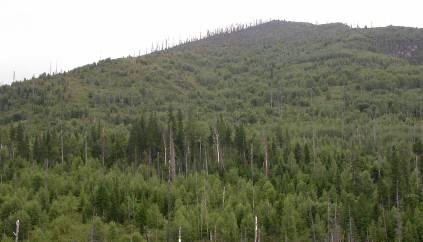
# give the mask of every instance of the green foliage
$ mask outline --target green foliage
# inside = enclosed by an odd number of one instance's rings
[[[0,87],[0,215],[1,241],[11,241],[17,218],[21,221],[19,241],[176,241],[180,232],[182,241],[253,241],[256,232],[262,241],[423,241],[423,200],[422,89],[423,81],[421,30],[395,27],[368,29],[353,29],[341,24],[317,25],[279,21],[274,21],[227,34],[223,33],[145,56],[112,60],[108,59],[58,75],[41,75],[37,78]],[[255,232],[255,216],[259,221]],[[177,177],[170,177],[173,168]],[[268,175],[264,170],[268,161]]]

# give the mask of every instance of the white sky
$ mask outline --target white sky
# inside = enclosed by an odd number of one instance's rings
[[[109,57],[115,58],[134,54],[150,48],[152,43],[169,39],[176,42],[189,36],[198,36],[200,32],[205,33],[207,29],[212,29],[238,23],[248,23],[258,19],[282,19],[315,23],[341,22],[353,25],[384,26],[397,25],[423,28],[423,0],[403,0],[399,1],[381,0],[312,0],[308,1],[302,0],[192,0],[53,0],[0,0],[0,84],[9,83],[13,81],[13,72],[16,72],[16,80],[21,80],[50,70],[50,64],[54,72],[57,62],[58,70],[67,70]]]

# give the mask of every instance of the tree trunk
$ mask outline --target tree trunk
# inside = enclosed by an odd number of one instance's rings
[[[349,236],[348,240],[349,242],[353,242],[352,227],[352,221],[351,212],[350,205],[348,206],[349,212],[348,210],[349,214]]]
[[[61,131],[60,129],[61,145],[61,162],[63,166],[64,163],[64,149],[63,134],[63,125],[62,121],[63,122],[61,118],[60,120],[60,127]]]
[[[219,136],[216,130],[215,131],[215,140],[216,152],[217,162],[220,169],[222,167],[220,159],[220,151]]]
[[[251,174],[251,178],[252,182],[254,180],[253,167],[253,142],[251,142],[250,149],[250,164]]]
[[[255,233],[254,242],[258,242],[258,223],[257,216],[255,216]]]
[[[164,164],[167,165],[167,147],[166,140],[164,132],[162,136],[163,141],[164,153]]]
[[[104,168],[105,165],[105,144],[104,129],[104,125],[102,128],[102,136],[101,134],[102,138],[102,164]]]
[[[20,222],[18,219],[16,222],[16,231],[14,232],[13,233],[15,237],[15,242],[18,242],[19,238],[19,230]]]
[[[88,153],[87,155],[88,149],[88,143],[87,145],[88,141],[87,134],[85,137],[85,141],[84,154],[85,162],[87,162],[87,161]]]
[[[264,174],[267,178],[268,174],[268,147],[267,140],[265,139],[263,140],[264,154]]]
[[[396,198],[397,216],[396,214],[397,224],[396,229],[397,241],[401,242],[402,240],[402,225],[400,209],[400,201],[399,192],[399,188],[398,179],[396,182]]]
[[[176,160],[175,147],[173,139],[172,129],[169,129],[169,142],[170,148],[169,146],[170,160],[170,166],[171,178],[172,182],[175,178],[176,176]]]

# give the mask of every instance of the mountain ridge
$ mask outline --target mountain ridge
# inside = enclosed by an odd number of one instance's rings
[[[11,235],[19,218],[21,233],[17,239],[24,241],[176,241],[269,241],[423,241],[423,96],[422,31],[408,28],[354,29],[342,24],[319,25],[274,21],[226,33],[218,32],[210,37],[153,53],[145,56],[102,60],[59,75],[44,74],[37,78],[0,87],[0,225],[3,229],[2,241],[13,241]]]

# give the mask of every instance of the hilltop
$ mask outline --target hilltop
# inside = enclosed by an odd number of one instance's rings
[[[353,101],[356,111],[362,102],[375,106],[381,113],[386,112],[386,107],[381,107],[382,103],[393,101],[398,105],[406,105],[409,116],[419,108],[413,97],[422,85],[421,81],[423,54],[423,30],[403,27],[392,27],[369,29],[354,29],[342,24],[315,25],[304,23],[273,21],[234,32],[220,34],[145,56],[102,61],[76,69],[67,73],[52,76],[44,74],[38,78],[2,87],[0,99],[1,123],[40,118],[44,120],[46,112],[56,114],[62,97],[67,117],[73,113],[102,115],[111,121],[117,118],[130,119],[134,110],[160,112],[166,110],[169,105],[185,110],[192,110],[206,116],[211,113],[230,113],[230,120],[255,123],[252,112],[265,116],[265,110],[274,114],[294,107],[294,112],[306,112],[313,103],[313,108],[322,109],[329,104],[336,110],[340,110],[339,87],[345,88]],[[386,92],[393,93],[394,89],[399,92],[387,98]],[[334,100],[324,100],[326,96],[333,96]],[[402,96],[401,101],[397,102],[392,99]],[[268,115],[272,120],[275,115]]]
[[[423,144],[423,29],[391,26],[380,28],[355,28],[339,23],[319,25],[281,21],[271,21],[252,26],[244,26],[217,31],[202,38],[142,56],[103,60],[55,75],[43,74],[36,78],[0,87],[0,227],[12,232],[17,217],[22,221],[22,240],[41,241],[99,240],[116,241],[174,241],[182,230],[182,241],[250,241],[259,236],[264,241],[423,241]],[[254,223],[256,215],[259,222],[257,231]]]

